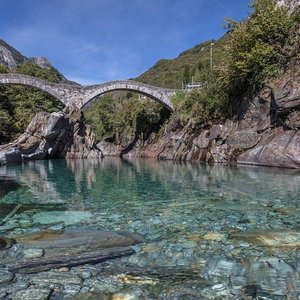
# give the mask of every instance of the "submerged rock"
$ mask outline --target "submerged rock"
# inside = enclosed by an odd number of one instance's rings
[[[0,250],[8,249],[9,248],[13,245],[15,244],[15,240],[10,238],[0,237]]]
[[[60,268],[77,266],[89,263],[98,263],[102,261],[136,253],[129,246],[142,242],[142,237],[134,234],[107,231],[91,230],[84,230],[68,229],[61,232],[48,232],[46,231],[33,234],[16,237],[16,240],[20,248],[17,261],[9,261],[8,270],[13,272],[28,273],[35,273],[47,270]]]
[[[47,287],[43,288],[39,288],[29,287],[29,288],[25,290],[21,290],[12,294],[11,295],[12,299],[19,300],[33,300],[31,299],[40,300],[49,299],[53,291],[51,288]]]
[[[77,223],[88,219],[92,217],[92,216],[91,212],[85,211],[49,211],[45,212],[40,212],[33,215],[33,223],[48,224],[50,224],[60,222],[64,222],[65,225],[69,225]]]
[[[294,231],[253,231],[251,232],[244,232],[231,234],[231,238],[240,239],[248,241],[255,244],[263,246],[278,247],[296,248],[300,248],[300,232]]]
[[[1,270],[0,268],[0,285],[3,284],[8,283],[12,281],[14,277],[14,274],[5,270]]]
[[[53,231],[44,231],[32,234],[20,236],[15,238],[16,242],[27,247],[48,249],[48,252],[55,248],[55,253],[57,253],[58,249],[69,249],[69,251],[77,252],[85,250],[128,246],[142,242],[143,240],[140,235],[131,233],[107,231],[74,229],[65,229],[67,230],[57,232]],[[78,250],[75,248],[82,247]]]
[[[206,234],[203,237],[204,240],[215,241],[221,241],[225,239],[225,235],[221,233],[215,232],[210,232]]]

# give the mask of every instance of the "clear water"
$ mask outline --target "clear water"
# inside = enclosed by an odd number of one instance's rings
[[[293,275],[298,281],[299,273],[297,266],[299,257],[298,248],[270,248],[247,241],[237,240],[230,238],[230,233],[260,231],[300,231],[300,171],[269,168],[241,167],[205,166],[164,161],[135,159],[129,160],[106,158],[102,161],[94,160],[59,160],[31,162],[23,165],[0,167],[0,218],[4,218],[13,206],[22,203],[19,213],[26,213],[26,209],[40,212],[55,211],[89,211],[93,217],[72,226],[110,229],[136,232],[145,236],[145,245],[136,248],[137,254],[129,258],[124,258],[125,265],[160,267],[171,267],[200,268],[201,264],[206,264],[206,274],[202,269],[201,278],[209,278],[210,283],[225,285],[229,275],[240,276],[229,270],[223,274],[216,270],[216,262],[212,268],[208,256],[215,262],[219,260],[237,263],[271,256],[289,260],[295,271]],[[223,238],[204,238],[207,234],[212,232],[220,234]],[[288,293],[284,286],[277,293],[284,295]],[[298,286],[292,289],[292,295],[296,297]],[[272,285],[265,288],[272,294]],[[247,278],[243,285],[250,284]],[[280,278],[280,268],[276,267]]]

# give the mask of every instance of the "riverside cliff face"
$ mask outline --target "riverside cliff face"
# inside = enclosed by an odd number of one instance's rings
[[[15,141],[6,145],[0,146],[0,165],[5,164],[14,164],[29,160],[34,160],[50,158],[98,158],[103,156],[95,144],[95,136],[89,125],[85,125],[82,113],[79,109],[67,107],[63,112],[53,113],[41,112],[36,115],[28,126],[25,132]]]
[[[227,121],[222,124],[198,127],[190,123],[183,127],[173,117],[166,127],[156,134],[152,133],[146,141],[137,140],[135,144],[130,138],[123,138],[113,142],[102,141],[98,145],[104,155],[143,157],[189,161],[227,164],[233,163],[292,168],[300,168],[300,76],[284,75],[273,82],[274,88],[265,88],[253,99],[243,101],[236,121]]]

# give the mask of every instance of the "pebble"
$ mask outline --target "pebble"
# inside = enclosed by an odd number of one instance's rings
[[[78,276],[70,273],[69,272],[65,272],[47,271],[49,272],[44,272],[32,275],[31,274],[30,280],[33,284],[41,286],[48,286],[52,284],[57,285],[79,285],[82,283],[82,279]]]
[[[217,241],[219,242],[224,240],[225,239],[225,235],[217,232],[210,232],[206,234],[203,237],[204,240],[213,241]]]
[[[26,259],[30,259],[35,258],[42,257],[44,253],[44,250],[42,249],[24,249],[23,252],[23,258]]]

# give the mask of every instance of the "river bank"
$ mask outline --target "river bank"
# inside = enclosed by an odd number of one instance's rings
[[[198,126],[190,122],[183,127],[176,118],[171,116],[169,122],[157,133],[153,133],[145,140],[138,139],[124,135],[117,138],[101,141],[98,145],[104,156],[142,157],[186,161],[229,164],[243,164],[290,168],[300,168],[300,135],[299,131],[300,125],[300,76],[285,74],[274,81],[270,87],[265,87],[254,99],[244,99],[240,106],[236,119],[223,122],[219,124],[207,124]]]
[[[300,76],[285,74],[278,78],[265,88],[255,97],[251,99],[244,99],[240,105],[236,118],[215,124],[207,123],[200,125],[189,122],[183,127],[177,117],[171,115],[170,119],[156,132],[149,134],[146,139],[121,134],[103,140],[97,144],[93,133],[89,125],[87,125],[81,112],[73,108],[66,108],[62,113],[40,113],[36,115],[23,134],[15,141],[9,144],[0,146],[0,165],[19,163],[24,161],[31,160],[53,158],[93,158],[105,156],[141,157],[167,160],[188,161],[200,163],[242,164],[289,168],[300,168]]]

